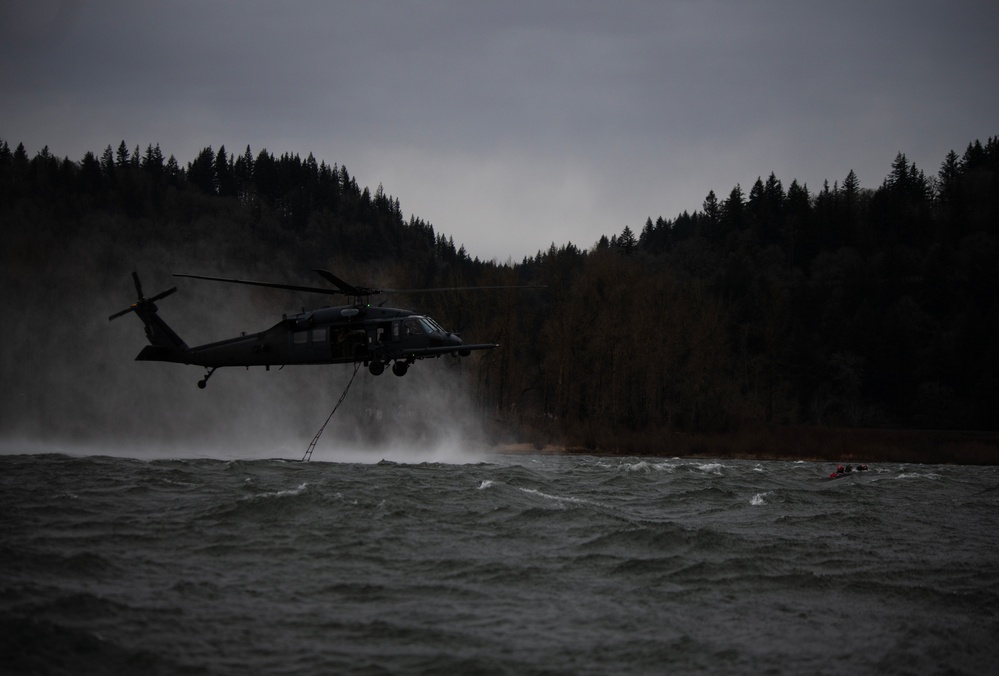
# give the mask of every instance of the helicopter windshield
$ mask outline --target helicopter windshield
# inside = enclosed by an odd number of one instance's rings
[[[443,328],[438,325],[435,321],[428,317],[420,316],[408,318],[405,322],[405,329],[406,335],[422,335],[431,334],[436,332],[447,333]]]
[[[429,317],[424,318],[431,326],[433,331],[434,331],[446,334],[448,331],[446,330],[439,324],[433,319]]]
[[[420,317],[419,321],[425,332],[426,333],[431,333],[439,331],[443,331],[433,320],[426,317]]]

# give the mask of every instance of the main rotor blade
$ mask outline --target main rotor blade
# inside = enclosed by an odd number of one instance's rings
[[[209,276],[173,273],[173,276],[254,286],[328,295],[342,295],[355,298],[384,294],[411,294],[438,293],[452,291],[470,291],[516,289],[540,289],[546,287],[534,285],[510,285],[476,286],[409,289],[377,289],[355,286],[346,282],[329,271],[317,269],[313,270],[324,279],[337,287],[337,289],[310,287],[295,285]]]
[[[344,294],[345,292],[341,290],[276,283],[207,276],[173,273],[173,276],[178,277],[189,278],[239,284],[262,287],[329,295]]]
[[[511,286],[507,285],[499,286],[452,287],[436,288],[406,289],[376,289],[352,285],[326,270],[316,269],[315,272],[325,279],[339,288],[344,294],[357,297],[383,294],[404,294],[437,293],[449,291],[485,290],[496,289],[506,289],[545,288],[536,286]]]
[[[365,296],[378,295],[382,291],[375,289],[358,287],[348,283],[327,270],[315,269],[314,272],[333,284],[346,295],[357,297]]]
[[[394,294],[407,294],[436,293],[452,291],[471,291],[492,290],[515,289],[542,289],[547,287],[540,285],[498,285],[496,286],[480,286],[458,287],[427,288],[419,289],[383,289],[381,293]]]

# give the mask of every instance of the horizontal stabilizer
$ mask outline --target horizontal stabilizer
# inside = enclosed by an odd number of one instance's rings
[[[182,353],[175,348],[162,345],[146,345],[136,357],[136,361],[152,361],[171,362],[186,363],[181,359]]]

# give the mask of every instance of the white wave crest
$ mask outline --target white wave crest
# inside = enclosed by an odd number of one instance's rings
[[[252,499],[276,498],[299,495],[306,490],[308,483],[304,482],[295,488],[262,493],[252,497]]]
[[[935,473],[903,472],[894,477],[896,480],[903,479],[918,479],[939,480],[941,476]]]
[[[654,472],[674,472],[675,466],[666,462],[649,462],[644,460],[633,463],[626,463],[622,466],[625,471],[632,472],[640,472],[648,474]]]
[[[520,490],[527,494],[533,495],[555,502],[560,509],[566,509],[566,505],[592,505],[602,507],[603,505],[594,501],[573,497],[556,496],[539,491],[535,489],[521,488]]]

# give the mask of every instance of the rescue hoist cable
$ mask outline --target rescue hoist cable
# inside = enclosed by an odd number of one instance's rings
[[[307,450],[301,462],[306,462],[310,461],[315,447],[324,430],[330,421],[333,415],[345,399],[350,388],[360,368],[361,362],[356,362],[353,374],[342,394],[324,423],[319,429],[309,445]]]

